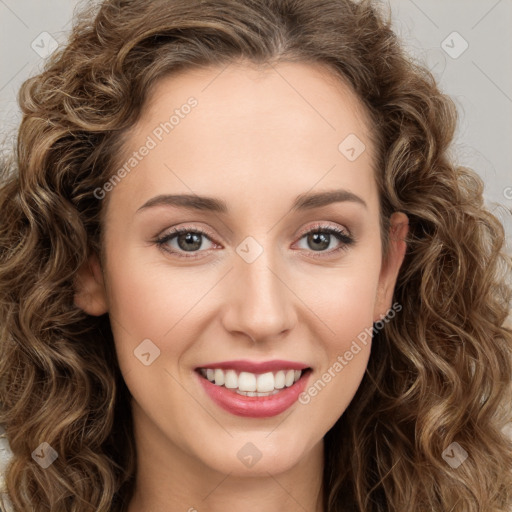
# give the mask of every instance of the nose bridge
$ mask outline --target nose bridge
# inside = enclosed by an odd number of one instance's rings
[[[293,295],[285,284],[287,279],[283,264],[274,257],[279,252],[274,250],[269,245],[272,237],[266,237],[267,247],[250,236],[238,245],[230,287],[228,311],[225,317],[225,326],[228,330],[244,332],[255,341],[279,334],[293,325],[294,314],[293,309]]]

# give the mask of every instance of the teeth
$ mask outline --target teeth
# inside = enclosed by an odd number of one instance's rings
[[[274,376],[271,371],[267,373],[262,374],[258,374],[256,381],[257,383],[256,387],[258,392],[268,392],[274,390]],[[240,385],[239,385],[240,389],[244,389]]]
[[[224,384],[226,388],[228,388],[233,389],[238,387],[238,378],[236,372],[233,370],[227,370],[225,373],[225,382]]]
[[[302,370],[280,370],[276,372],[268,372],[261,374],[256,374],[249,372],[242,372],[238,373],[232,369],[225,370],[221,369],[205,369],[200,369],[201,374],[216,385],[226,387],[246,396],[267,396],[275,394],[285,387],[291,387],[302,375]]]
[[[281,389],[285,387],[285,372],[283,371],[279,371],[275,374],[274,379],[274,385],[275,389]]]
[[[223,371],[219,369],[215,369],[214,372],[214,376],[215,384],[221,386],[219,385],[224,385],[225,381],[224,371],[223,373]]]
[[[257,380],[256,375],[248,372],[241,372],[238,377],[238,389],[241,391],[249,391],[253,392],[257,390]]]
[[[288,387],[292,385],[294,381],[294,370],[288,370],[286,374],[285,381],[285,386]]]

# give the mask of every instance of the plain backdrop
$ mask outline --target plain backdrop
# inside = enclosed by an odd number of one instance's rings
[[[390,6],[397,33],[401,36],[411,56],[426,64],[432,71],[443,91],[455,100],[461,118],[452,150],[457,162],[475,169],[485,182],[485,197],[488,205],[505,226],[507,233],[507,250],[512,253],[512,33],[512,0],[382,0]],[[84,2],[75,0],[0,0],[0,131],[2,135],[15,132],[20,116],[16,98],[20,84],[28,77],[38,72],[45,56],[55,45],[64,43],[71,27],[73,10]]]

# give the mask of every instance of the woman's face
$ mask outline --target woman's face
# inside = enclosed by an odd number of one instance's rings
[[[372,342],[361,335],[391,307],[393,286],[403,257],[407,217],[394,213],[391,224],[398,227],[391,241],[389,260],[382,260],[378,194],[372,166],[374,155],[363,107],[354,94],[319,67],[288,62],[264,69],[241,64],[189,71],[160,80],[152,92],[143,116],[130,132],[119,168],[128,163],[117,181],[107,184],[97,196],[109,194],[105,220],[105,259],[101,275],[96,258],[80,277],[87,294],[77,294],[76,303],[92,314],[109,312],[120,367],[132,397],[136,433],[142,447],[161,457],[160,463],[167,464],[166,456],[177,453],[198,465],[234,475],[278,473],[295,465],[320,445],[323,437],[349,405],[364,375]],[[271,396],[243,396],[230,386],[251,390],[255,386]],[[290,380],[298,368],[309,368],[294,385]],[[172,231],[179,228],[185,233],[172,236]]]

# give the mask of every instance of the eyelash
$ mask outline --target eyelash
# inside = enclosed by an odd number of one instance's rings
[[[318,224],[301,234],[299,240],[312,233],[325,233],[334,235],[337,240],[342,243],[338,248],[328,251],[321,251],[317,254],[312,255],[313,258],[325,258],[339,252],[341,250],[346,250],[355,243],[355,239],[344,231],[336,227]],[[195,259],[201,256],[196,255],[192,256],[188,255],[184,255],[182,251],[170,250],[165,247],[167,243],[174,238],[182,234],[192,233],[204,236],[213,243],[211,235],[207,232],[199,228],[186,228],[177,228],[170,232],[155,240],[156,245],[163,251],[167,253],[174,254],[180,258],[191,259]],[[197,254],[205,251],[194,251]],[[316,251],[308,251],[313,253]]]

